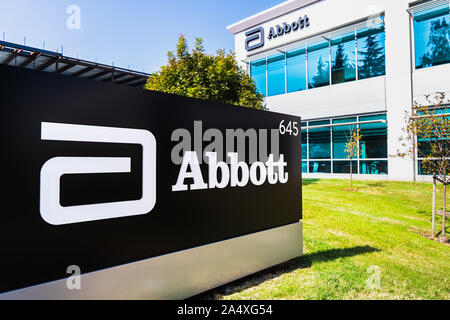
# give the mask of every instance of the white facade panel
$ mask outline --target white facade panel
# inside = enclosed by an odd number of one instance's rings
[[[421,103],[425,103],[425,95],[430,94],[437,92],[445,92],[448,98],[450,95],[450,87],[449,82],[450,68],[450,64],[433,67],[417,70],[413,74],[414,96],[414,101]]]
[[[412,104],[411,65],[410,17],[407,9],[409,8],[408,1],[400,1],[390,1],[389,8],[386,13],[385,19],[386,41],[386,80],[387,88],[386,92],[388,129],[388,155],[394,155],[402,148],[398,139],[403,133],[402,129],[404,124],[405,111],[410,110]],[[407,158],[391,157],[388,165],[389,175],[391,179],[398,180],[410,180],[414,175],[414,160]]]
[[[279,95],[266,98],[267,108],[272,111],[291,114],[299,116],[303,119],[310,119],[348,115],[356,113],[365,113],[382,111],[386,111],[385,98],[385,77],[382,76],[353,82],[345,83],[308,90]]]

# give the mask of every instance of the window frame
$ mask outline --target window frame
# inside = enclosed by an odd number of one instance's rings
[[[320,173],[323,174],[350,174],[348,173],[334,173],[334,162],[351,161],[346,158],[334,158],[333,133],[333,125],[338,126],[356,125],[359,130],[360,126],[366,124],[365,122],[359,119],[370,116],[386,116],[386,112],[377,112],[373,113],[352,115],[339,116],[327,118],[303,120],[301,129],[302,135],[306,134],[307,152],[307,159],[302,158],[301,161],[306,163],[307,172],[301,172],[304,174],[314,174],[314,172],[310,172],[310,163],[315,162],[330,162],[331,172],[329,173]],[[330,159],[314,159],[310,158],[310,137],[309,130],[314,128],[314,126],[309,127],[311,122],[318,122],[321,121],[328,121],[330,126],[330,149],[331,155]],[[352,174],[361,174],[361,162],[381,161],[385,161],[388,163],[389,159],[389,155],[385,158],[362,158],[359,153],[357,158],[352,159],[352,162],[356,162],[357,171]],[[356,122],[346,123],[333,123],[334,120],[347,119],[349,118],[356,118]],[[382,122],[386,123],[386,146],[388,142],[388,138],[387,119],[375,119],[370,121]],[[389,175],[388,168],[386,166],[386,173],[382,173],[377,175]],[[358,142],[358,150],[361,148]]]

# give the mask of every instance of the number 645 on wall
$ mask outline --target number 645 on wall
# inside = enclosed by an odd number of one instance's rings
[[[285,120],[282,120],[279,125],[279,131],[281,135],[284,135],[288,133],[289,135],[298,136],[299,132],[298,124],[299,123],[290,121],[285,125]]]

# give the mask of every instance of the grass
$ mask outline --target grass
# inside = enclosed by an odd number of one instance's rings
[[[432,185],[428,183],[354,181],[354,187],[358,188],[358,192],[351,192],[344,190],[349,187],[347,180],[322,180],[311,179],[303,181],[303,196],[304,256],[221,287],[200,296],[198,298],[215,299],[446,299],[450,299],[450,246],[430,239],[431,231],[431,207]],[[438,217],[436,230],[441,230],[442,218]],[[438,192],[438,203],[442,205],[442,192]],[[447,227],[447,239],[449,235]]]

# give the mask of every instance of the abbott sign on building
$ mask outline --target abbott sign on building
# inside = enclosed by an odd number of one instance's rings
[[[2,216],[0,227],[0,299],[176,299],[185,298],[302,255],[301,194],[301,145],[300,118],[104,83],[0,65],[2,177],[4,187],[0,197]]]

